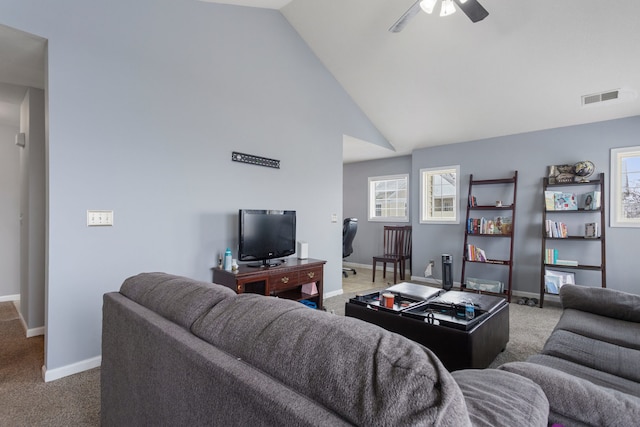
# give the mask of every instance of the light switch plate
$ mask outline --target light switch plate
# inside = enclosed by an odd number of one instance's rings
[[[113,226],[113,210],[87,210],[87,226]]]

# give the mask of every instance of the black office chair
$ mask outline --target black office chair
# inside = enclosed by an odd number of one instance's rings
[[[347,257],[352,254],[353,250],[352,244],[357,231],[357,218],[345,218],[343,224],[343,259]],[[356,270],[352,268],[347,268],[343,267],[342,272],[346,279],[350,270],[355,276]]]

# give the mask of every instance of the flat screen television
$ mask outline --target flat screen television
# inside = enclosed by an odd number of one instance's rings
[[[240,209],[239,214],[239,247],[238,260],[243,261],[261,261],[261,263],[248,264],[253,267],[263,267],[279,265],[274,259],[286,257],[295,253],[296,239],[296,211],[286,210],[258,210]]]

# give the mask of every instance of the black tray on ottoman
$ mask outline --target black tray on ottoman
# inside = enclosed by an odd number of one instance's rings
[[[383,290],[360,295],[348,300],[354,304],[364,306],[368,306],[375,309],[394,313],[398,313],[408,309],[417,305],[423,304],[425,300],[428,300],[441,294],[442,290],[421,285],[417,285],[409,283],[401,283]],[[392,293],[394,296],[394,303],[393,308],[388,308],[381,305],[382,293]]]
[[[396,298],[411,298],[416,300],[417,291],[424,290],[428,296],[434,293],[433,297],[401,307],[397,310],[386,309],[375,304],[375,298],[384,292],[389,292],[391,288],[386,290],[350,299],[345,306],[345,315],[373,323],[393,332],[398,333],[431,349],[450,371],[468,368],[486,368],[505,347],[509,339],[509,315],[508,304],[504,298],[468,292],[450,291],[442,294],[442,290],[422,285],[401,284],[410,286],[410,292],[414,297],[396,291]],[[453,305],[455,311],[460,310],[461,301],[472,300],[476,310],[476,317],[469,322],[461,317],[454,321],[450,313],[443,313],[439,310],[451,310]],[[437,323],[428,321],[427,310],[440,311]],[[373,298],[369,303],[366,298]],[[455,318],[460,317],[454,313]]]
[[[402,312],[402,315],[426,322],[447,327],[464,330],[470,330],[487,317],[495,310],[507,302],[502,298],[498,298],[486,295],[464,292],[452,291],[441,294],[437,297],[417,306],[413,306]],[[474,311],[475,315],[473,319],[467,319],[465,311],[467,301],[474,303]]]

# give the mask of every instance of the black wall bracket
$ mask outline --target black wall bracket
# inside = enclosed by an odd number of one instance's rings
[[[258,156],[242,153],[236,152],[232,152],[232,161],[268,167],[279,169],[280,167],[280,160],[277,160]]]

